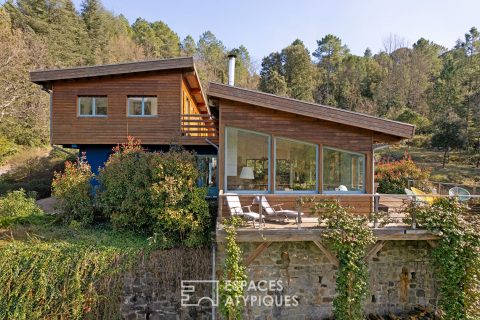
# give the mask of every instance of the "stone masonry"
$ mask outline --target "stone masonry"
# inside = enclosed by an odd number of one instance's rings
[[[263,291],[249,290],[246,295],[246,303],[244,319],[264,320],[275,319],[324,319],[332,317],[332,303],[336,294],[335,285],[336,268],[318,248],[313,242],[274,242],[247,267],[249,278],[256,285],[260,286],[262,280],[275,282],[280,281],[282,286]],[[210,302],[198,307],[181,307],[180,280],[211,280],[211,252],[209,248],[191,250],[184,249],[160,250],[153,253],[148,258],[140,257],[140,261],[136,268],[124,277],[124,291],[121,308],[123,318],[132,320],[141,319],[169,319],[173,320],[188,319],[212,319]],[[387,241],[383,247],[369,262],[370,278],[370,291],[365,302],[365,313],[390,314],[399,314],[410,311],[417,304],[434,308],[438,302],[437,289],[429,255],[430,247],[425,241]],[[223,245],[218,243],[216,264],[217,278],[220,273],[224,251]],[[260,243],[241,243],[245,258],[249,256]],[[195,298],[211,295],[211,286],[197,288]],[[296,297],[298,305],[288,303],[289,297]]]
[[[254,292],[248,291],[247,296],[253,295],[260,296],[270,295],[277,298],[280,303],[276,303],[272,306],[261,306],[257,303],[247,302],[244,319],[323,319],[332,317],[332,302],[336,294],[335,287],[335,278],[336,268],[318,248],[313,242],[278,242],[272,244],[250,264],[247,270],[250,279],[257,283],[262,280],[280,280],[283,285],[282,291]],[[370,292],[365,302],[365,312],[383,315],[390,313],[399,314],[412,310],[415,305],[419,304],[425,306],[435,307],[437,300],[437,292],[429,254],[430,247],[425,241],[387,241],[382,249],[373,258],[369,265],[371,277],[370,282]],[[282,304],[281,296],[298,296],[298,306]],[[259,243],[242,243],[242,248],[246,257],[255,250]],[[219,245],[217,266],[221,265],[221,255],[223,248]]]
[[[123,318],[129,320],[138,320],[142,319],[157,320],[204,319],[211,319],[211,304],[204,305],[197,307],[181,307],[181,280],[200,280],[211,279],[211,252],[209,248],[203,249],[183,249],[159,250],[150,254],[148,258],[142,257],[135,269],[125,275],[124,280],[123,299],[120,307]],[[211,286],[196,287],[196,296],[211,296]]]

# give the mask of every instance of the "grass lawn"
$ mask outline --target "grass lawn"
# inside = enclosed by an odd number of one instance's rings
[[[22,217],[4,217],[0,218],[0,248],[6,244],[19,241],[26,242],[43,242],[47,243],[64,242],[74,245],[83,245],[99,247],[108,247],[126,250],[134,249],[139,250],[148,247],[148,239],[145,237],[128,233],[115,231],[105,225],[99,225],[87,228],[74,224],[68,226],[57,223],[55,216],[47,214],[41,214]]]

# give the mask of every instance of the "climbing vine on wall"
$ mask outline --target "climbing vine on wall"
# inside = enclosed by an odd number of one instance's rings
[[[413,206],[409,208],[410,214],[415,213],[419,224],[432,231],[441,231],[441,238],[432,252],[433,262],[437,272],[437,278],[439,282],[440,299],[439,303],[443,313],[443,319],[467,320],[480,319],[480,301],[479,297],[480,281],[480,219],[476,215],[467,215],[468,209],[455,199],[439,198],[430,206]]]
[[[232,218],[225,221],[225,225],[224,229],[226,233],[225,252],[225,259],[223,269],[223,274],[220,280],[219,288],[220,302],[220,311],[228,320],[238,319],[242,319],[243,299],[245,284],[247,279],[246,268],[243,264],[242,251],[236,241],[236,229],[242,222],[237,218]]]
[[[330,248],[335,252],[339,262],[339,268],[336,276],[337,294],[333,302],[334,314],[336,319],[341,320],[352,320],[363,319],[363,302],[368,291],[368,283],[369,279],[368,266],[364,259],[365,253],[368,246],[374,243],[375,239],[372,232],[368,226],[368,222],[366,218],[353,215],[345,208],[335,201],[328,201],[323,201],[315,202],[312,207],[312,211],[318,215],[320,223],[326,225],[326,230],[324,237]]]

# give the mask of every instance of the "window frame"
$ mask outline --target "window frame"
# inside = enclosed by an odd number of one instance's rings
[[[103,118],[108,117],[108,96],[104,95],[105,96],[99,95],[91,95],[93,96],[85,95],[81,95],[77,96],[77,117],[81,117],[90,118],[94,117],[97,118]],[[92,114],[81,114],[81,106],[80,102],[81,98],[92,98]],[[107,114],[103,115],[98,115],[96,112],[96,98],[105,98],[106,100]]]
[[[155,95],[128,95],[127,98],[127,117],[131,117],[136,118],[134,117],[147,118],[153,118],[158,117],[158,97]],[[140,115],[134,115],[129,113],[130,109],[129,107],[129,103],[131,98],[142,98],[142,107],[141,105],[142,114]],[[157,100],[156,110],[156,114],[149,115],[145,115],[145,98],[156,98]]]
[[[323,145],[322,148],[322,169],[321,171],[322,175],[321,179],[322,183],[322,194],[366,194],[366,161],[367,157],[364,153],[347,150],[328,146]],[[362,183],[363,187],[363,190],[359,191],[347,191],[325,190],[324,188],[325,184],[324,183],[324,163],[325,149],[348,153],[361,156],[363,157],[363,167],[362,165],[363,173],[363,179]]]
[[[307,142],[300,140],[282,137],[280,136],[275,136],[273,140],[274,156],[273,163],[274,161],[273,180],[273,189],[274,187],[273,193],[284,194],[319,194],[319,145],[317,144]],[[276,172],[277,164],[276,166],[277,154],[277,139],[281,139],[293,142],[301,143],[315,147],[316,163],[316,169],[315,190],[297,190],[287,191],[277,190],[276,185]],[[323,174],[322,176],[322,183],[323,181]]]
[[[271,145],[272,139],[271,135],[264,133],[256,131],[234,127],[226,126],[225,128],[224,151],[224,155],[223,176],[225,193],[250,194],[267,194],[271,193],[270,187],[271,183],[271,174],[270,170],[271,166]],[[268,139],[268,154],[267,159],[268,159],[267,190],[228,190],[228,181],[226,172],[227,162],[228,140],[228,131],[231,129],[242,131],[267,137]]]

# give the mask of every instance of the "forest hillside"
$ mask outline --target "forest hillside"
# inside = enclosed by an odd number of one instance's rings
[[[38,86],[30,82],[28,72],[35,69],[79,66],[194,55],[202,82],[214,81],[225,83],[227,79],[227,55],[233,51],[237,54],[236,85],[248,88],[411,123],[416,125],[416,137],[410,144],[416,147],[441,152],[443,162],[448,162],[450,151],[460,152],[463,164],[480,168],[480,32],[474,27],[466,31],[452,47],[446,48],[422,38],[410,45],[398,36],[391,35],[384,40],[384,49],[376,53],[367,48],[362,56],[352,54],[339,37],[330,34],[322,35],[320,30],[315,51],[311,53],[300,39],[294,40],[289,46],[267,55],[258,63],[254,62],[245,46],[239,43],[236,48],[228,48],[210,31],[192,30],[198,37],[189,35],[182,39],[163,21],[147,21],[139,17],[132,24],[122,15],[114,14],[104,7],[100,0],[85,0],[79,9],[69,0],[9,0],[0,6],[0,164],[13,154],[29,148],[46,146],[49,142],[49,97]]]

